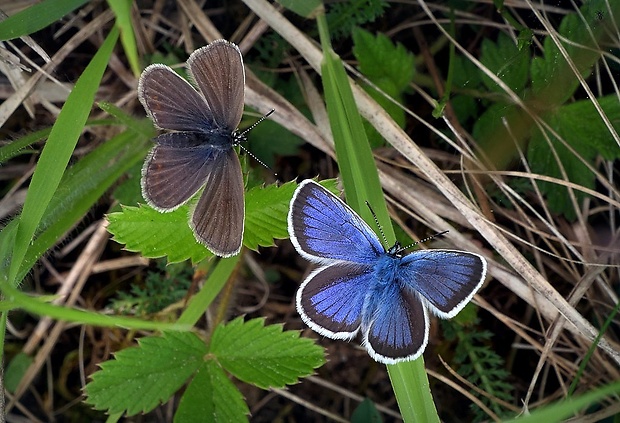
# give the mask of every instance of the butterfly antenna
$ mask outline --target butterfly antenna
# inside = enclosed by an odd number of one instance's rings
[[[429,241],[435,238],[443,235],[448,232],[450,232],[447,230],[430,236],[413,243],[407,246],[401,248],[400,252],[401,251],[408,249],[416,245],[424,243]]]
[[[252,153],[242,145],[240,144],[237,145],[245,152],[245,153],[249,155],[260,164],[264,167],[272,171],[274,171],[272,169],[261,160]]]
[[[237,135],[240,137],[245,137],[246,134],[253,129],[259,124],[266,119],[272,114],[275,112],[275,109],[271,109],[268,113],[263,116],[256,122],[246,129]]]
[[[275,112],[275,109],[271,109],[268,113],[263,116],[256,122],[242,132],[237,134],[236,137],[239,140],[246,140],[246,134],[253,129],[259,124]],[[275,177],[277,177],[277,173],[257,157],[242,145],[240,143],[236,143],[245,153],[249,155],[260,164],[267,169],[273,172]]]
[[[365,200],[365,202],[371,213],[384,241],[384,245],[387,247],[388,244],[387,239],[381,225],[380,224],[376,215],[369,202]]]

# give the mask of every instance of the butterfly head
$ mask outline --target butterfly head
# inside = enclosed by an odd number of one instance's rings
[[[406,249],[407,248],[403,248],[401,244],[397,241],[392,247],[387,250],[387,254],[392,257],[395,258],[401,258],[403,257],[403,253]]]
[[[240,132],[236,130],[232,134],[232,146],[237,146],[247,141],[247,130],[245,131]]]

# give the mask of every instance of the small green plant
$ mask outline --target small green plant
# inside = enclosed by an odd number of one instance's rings
[[[112,301],[112,308],[119,313],[141,316],[151,315],[184,298],[187,294],[187,290],[191,286],[193,271],[192,267],[185,262],[167,265],[166,260],[157,260],[158,271],[149,271],[143,284],[134,283],[131,285],[129,293],[121,291],[117,294],[117,299]]]
[[[508,413],[502,407],[491,398],[498,398],[510,402],[513,398],[514,387],[508,380],[510,374],[505,368],[504,360],[494,351],[490,342],[493,336],[491,332],[479,329],[479,319],[475,318],[471,324],[462,325],[457,322],[447,321],[441,321],[446,340],[455,344],[454,356],[452,360],[459,374],[469,381],[472,385],[476,386],[491,396],[490,398],[472,391],[477,397],[497,415],[502,416]],[[474,421],[483,421],[489,417],[475,404],[470,405],[474,413]]]
[[[386,36],[382,34],[374,35],[360,28],[354,28],[353,33],[354,48],[353,52],[359,63],[359,69],[375,87],[363,82],[362,86],[382,108],[388,112],[394,121],[403,128],[405,124],[405,113],[402,107],[404,94],[407,92],[415,74],[414,57],[412,53],[406,50],[402,44],[395,44]],[[384,146],[385,142],[378,132],[365,120],[364,125],[371,147]],[[399,104],[394,103],[392,99]]]
[[[227,375],[232,374],[239,380],[263,388],[278,387],[297,382],[298,378],[311,374],[315,368],[324,363],[323,350],[310,339],[300,338],[298,331],[282,331],[282,325],[264,326],[264,319],[255,319],[244,322],[241,317],[216,328],[210,340],[206,342],[194,333],[167,332],[160,336],[145,337],[139,340],[139,346],[125,349],[117,353],[114,360],[103,363],[100,370],[92,375],[92,381],[86,386],[87,402],[97,409],[113,414],[124,413],[129,416],[150,411],[161,403],[167,402],[184,384],[188,383],[175,414],[175,421],[246,421],[249,410],[241,393]]]
[[[566,54],[583,77],[589,75],[600,57],[596,46],[609,42],[606,30],[608,23],[597,18],[597,11],[606,9],[604,2],[594,1],[581,9],[582,16],[568,14],[562,20],[557,34],[564,42],[562,52],[550,36],[544,38],[542,55],[533,57],[527,47],[515,45],[506,35],[500,35],[495,43],[486,39],[482,44],[481,62],[516,95],[521,104],[515,104],[515,98],[508,95],[501,85],[484,73],[480,81],[484,85],[477,85],[470,80],[460,79],[461,88],[483,90],[483,86],[490,91],[477,96],[493,100],[475,124],[473,134],[479,141],[493,168],[504,169],[517,158],[520,150],[525,153],[531,172],[549,177],[553,181],[545,180],[535,182],[545,197],[550,211],[563,215],[570,220],[575,220],[580,204],[588,197],[587,190],[594,189],[598,177],[596,158],[612,161],[620,157],[620,149],[609,131],[620,131],[620,104],[616,95],[580,100],[572,100],[580,85],[565,57]],[[608,121],[602,120],[601,111],[607,116]],[[529,115],[522,107],[530,108]],[[462,109],[466,113],[471,113],[471,109]],[[593,24],[584,26],[584,20]],[[533,114],[540,118],[536,122]]]

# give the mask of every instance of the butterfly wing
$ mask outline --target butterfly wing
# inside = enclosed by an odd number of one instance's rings
[[[376,289],[369,292],[364,311],[364,320],[362,324],[363,338],[363,344],[372,358],[381,363],[392,364],[402,361],[414,360],[422,354],[428,342],[429,326],[428,313],[418,294],[413,291],[405,289],[396,283],[377,285]]]
[[[214,127],[215,123],[209,107],[202,96],[192,86],[169,67],[161,64],[155,64],[147,67],[141,75],[138,86],[138,97],[149,116],[159,128],[171,130],[196,132],[201,131],[207,131]]]
[[[244,185],[241,167],[238,156],[233,148],[226,150],[218,150],[218,153],[208,165],[209,169],[206,176],[206,186],[192,213],[190,224],[198,241],[202,243],[211,251],[218,256],[225,257],[236,255],[241,249],[244,227]]]
[[[240,50],[236,45],[225,40],[218,40],[193,52],[187,62],[189,72],[206,99],[215,120],[219,128],[226,129],[232,132],[238,127],[243,113],[245,76],[243,62]]]
[[[480,255],[467,252],[447,250],[422,250],[414,252],[402,258],[402,266],[399,272],[403,282],[411,289],[420,293],[431,311],[440,317],[445,318],[452,318],[467,304],[482,285],[486,276],[487,266],[486,260]]]
[[[203,135],[198,133],[184,132],[176,132],[160,135],[155,139],[156,144],[147,157],[142,169],[141,187],[143,196],[149,205],[159,211],[172,211],[189,200],[200,188],[204,183],[216,154],[216,150],[204,144],[202,140]]]
[[[370,265],[374,264],[379,256],[384,253],[384,249],[376,235],[364,221],[348,206],[337,197],[317,183],[311,180],[304,180],[297,188],[291,201],[288,218],[288,229],[291,240],[300,255],[311,261],[326,264],[330,264],[336,261],[344,261]]]
[[[361,323],[364,298],[373,280],[373,272],[370,266],[348,263],[339,263],[319,268],[312,272],[302,284],[297,292],[296,301],[297,311],[308,326],[321,335],[334,339],[344,339],[349,340],[357,334]]]

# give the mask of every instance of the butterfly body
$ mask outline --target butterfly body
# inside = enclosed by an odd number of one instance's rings
[[[195,51],[187,61],[188,72],[200,91],[167,66],[160,64],[151,65],[144,70],[139,81],[138,92],[139,98],[149,116],[158,128],[171,131],[154,138],[155,145],[147,157],[142,170],[141,186],[143,195],[149,205],[161,212],[170,212],[186,203],[202,189],[202,193],[191,209],[190,225],[196,239],[218,256],[227,257],[237,254],[242,246],[244,223],[244,183],[239,159],[233,147],[246,139],[236,131],[243,114],[245,77],[242,56],[237,46],[225,40],[218,40]]]
[[[288,220],[291,241],[301,255],[320,265],[302,283],[297,293],[296,302],[298,312],[306,324],[320,334],[335,339],[349,340],[361,333],[364,346],[375,360],[388,364],[414,359],[420,356],[428,343],[429,321],[428,310],[443,318],[453,317],[466,305],[483,283],[486,272],[486,260],[477,254],[450,250],[422,250],[404,255],[399,243],[386,250],[372,230],[357,214],[338,198],[312,180],[306,180],[299,185],[292,199]]]

